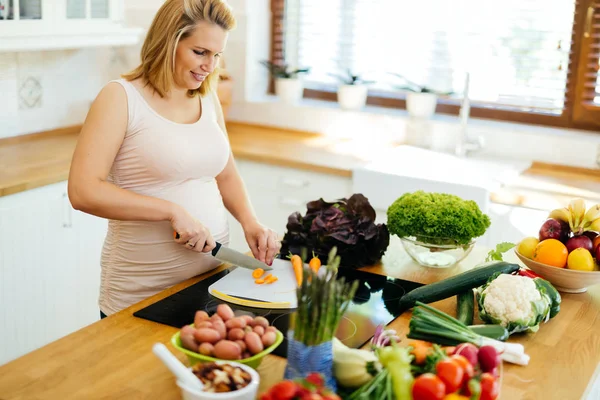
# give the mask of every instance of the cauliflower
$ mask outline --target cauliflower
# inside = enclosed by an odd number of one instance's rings
[[[540,283],[528,277],[506,274],[494,274],[483,287],[478,288],[477,293],[480,316],[483,321],[504,326],[511,333],[527,331],[537,332],[540,322],[549,320],[551,301],[545,289]]]

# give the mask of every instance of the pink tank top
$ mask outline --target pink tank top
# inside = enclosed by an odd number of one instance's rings
[[[218,123],[215,102],[216,96],[210,94],[200,99],[202,107],[201,118],[194,124],[179,124],[164,118],[151,108],[134,85],[123,79],[113,81],[122,85],[126,92],[128,101],[128,121],[126,133],[109,175],[109,181],[120,187],[140,194],[168,200],[180,205],[207,227],[215,239],[225,245],[229,244],[229,232],[226,211],[215,178],[225,167],[231,150],[226,135]],[[220,263],[210,255],[189,250],[173,241],[173,233],[170,222],[126,221],[110,220],[101,258],[101,283],[99,303],[102,311],[108,315],[123,309],[182,281],[217,267]]]

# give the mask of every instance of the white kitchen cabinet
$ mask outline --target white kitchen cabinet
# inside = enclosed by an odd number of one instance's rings
[[[140,39],[143,30],[139,28],[129,28],[124,25],[124,0],[0,0],[0,52],[68,49],[97,46],[119,46],[136,44]]]
[[[96,321],[99,316],[97,301],[100,278],[100,252],[107,226],[105,220],[74,211],[67,198],[66,181],[0,198],[0,365]]]
[[[328,201],[350,196],[352,186],[350,178],[278,166],[245,160],[236,160],[238,168],[247,188],[250,199],[259,220],[263,224],[276,231],[282,238],[285,233],[289,215],[297,211],[304,215],[306,211],[306,204],[310,201],[322,198]],[[232,241],[232,247],[244,250],[248,248],[238,223],[233,221],[230,225],[231,236],[237,238],[237,242]]]

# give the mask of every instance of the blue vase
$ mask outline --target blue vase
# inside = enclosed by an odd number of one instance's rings
[[[324,378],[327,388],[335,392],[337,388],[336,382],[333,376],[333,354],[332,341],[325,342],[316,346],[307,346],[300,342],[294,340],[293,331],[289,330],[288,333],[287,363],[284,376],[285,379],[300,379],[305,377],[314,372],[321,374]]]

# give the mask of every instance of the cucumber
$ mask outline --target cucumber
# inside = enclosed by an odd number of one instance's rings
[[[487,282],[490,277],[496,273],[503,273],[510,274],[518,271],[520,267],[518,264],[503,262],[497,262],[479,267],[473,269],[437,282],[422,286],[411,291],[402,297],[399,301],[399,308],[401,313],[414,307],[416,300],[426,304],[442,300],[451,297],[468,290],[481,286]]]
[[[457,307],[456,311],[457,319],[466,325],[472,325],[474,316],[474,294],[472,289],[462,292],[457,295]]]
[[[507,329],[501,325],[489,324],[482,325],[469,325],[469,327],[473,332],[485,337],[501,341],[507,340],[509,336],[509,333]]]
[[[554,318],[558,313],[560,311],[561,297],[555,287],[548,281],[538,277],[539,278],[534,278],[535,281],[546,289],[546,294],[550,297],[551,301],[550,312],[550,318]]]

